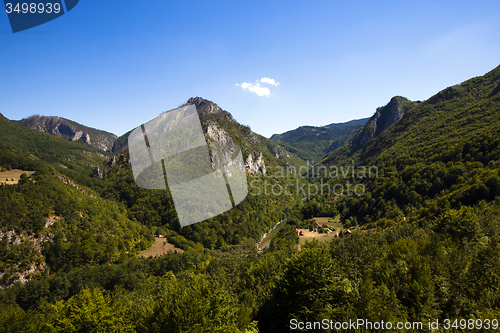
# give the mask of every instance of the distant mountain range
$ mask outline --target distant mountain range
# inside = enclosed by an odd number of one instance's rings
[[[247,167],[250,172],[261,172],[265,170],[266,160],[273,165],[288,165],[300,166],[307,160],[314,164],[330,153],[349,142],[353,137],[357,147],[361,147],[368,141],[377,136],[417,104],[397,95],[386,106],[378,108],[372,118],[365,118],[342,123],[334,123],[320,127],[310,126],[302,126],[296,129],[280,134],[275,134],[269,139],[255,133],[248,128],[236,122],[230,113],[221,109],[217,104],[200,97],[192,97],[184,105],[196,105],[206,136],[212,140],[223,140],[227,137],[235,137],[237,141],[241,143]],[[71,120],[59,117],[37,115],[12,122],[33,130],[49,134],[70,141],[78,142],[88,147],[109,153],[116,153],[127,148],[129,132],[119,137],[109,132],[88,127]]]
[[[296,129],[280,134],[273,134],[270,139],[278,143],[301,158],[312,162],[316,162],[323,158],[325,155],[346,143],[356,132],[366,124],[369,118],[365,118],[342,123],[333,123],[322,127],[310,126],[302,126]]]
[[[344,123],[335,123],[321,127],[309,126],[302,126],[294,130],[289,131],[282,134],[275,134],[270,138],[301,158],[310,161],[312,165],[320,161],[326,156],[351,141],[353,146],[356,150],[361,148],[370,140],[378,136],[383,132],[391,125],[400,119],[410,110],[416,106],[420,102],[413,102],[404,97],[398,96],[394,96],[386,106],[377,108],[375,113],[372,117],[354,120]]]
[[[242,149],[248,172],[253,173],[257,172],[266,173],[266,163],[272,165],[290,165],[299,166],[305,163],[294,154],[281,147],[273,141],[251,131],[249,127],[242,125],[235,121],[230,113],[222,109],[216,104],[200,97],[192,97],[183,105],[196,105],[199,114],[203,129],[208,139],[213,141],[228,140],[234,140]],[[127,148],[129,132],[119,137],[112,133],[88,127],[68,119],[58,117],[42,116],[33,116],[24,119],[12,122],[37,131],[50,134],[59,138],[80,143],[86,146],[108,153],[116,153]]]

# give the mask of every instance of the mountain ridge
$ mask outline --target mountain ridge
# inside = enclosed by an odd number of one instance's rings
[[[25,127],[41,132],[48,133],[57,137],[70,141],[77,141],[83,144],[105,152],[111,152],[114,142],[117,138],[116,134],[86,126],[71,120],[60,117],[50,116],[43,116],[35,115],[30,117],[18,120],[11,121]]]
[[[320,127],[312,126],[301,126],[296,129],[279,134],[273,134],[270,139],[278,143],[290,151],[296,154],[304,160],[317,161],[324,157],[328,153],[341,146],[349,140],[368,120],[368,118],[356,119],[343,123],[334,123]]]
[[[413,102],[406,98],[401,96],[395,96],[384,106],[378,107],[373,115],[368,120],[364,126],[362,127],[347,140],[343,145],[336,147],[337,151],[332,148],[320,163],[322,164],[335,163],[339,163],[343,160],[358,156],[367,144],[380,135],[395,123],[403,117],[420,103],[420,101]]]
[[[391,125],[393,124],[404,116],[404,114],[417,105],[413,102],[402,96],[396,96],[391,99],[387,105],[377,108],[375,114],[369,119],[367,123],[361,131],[356,137],[355,142],[358,146],[363,146],[368,141],[379,135]]]
[[[361,179],[353,174],[352,179],[363,183],[364,195],[341,198],[342,218],[352,224],[367,225],[368,228],[393,226],[407,221],[423,221],[428,215],[440,216],[450,210],[457,210],[464,206],[472,206],[484,202],[488,203],[497,200],[500,195],[500,181],[498,167],[500,159],[500,87],[500,65],[483,76],[472,78],[461,83],[444,89],[409,110],[396,122],[360,147],[355,144],[359,137],[353,138],[349,144],[331,154],[321,162],[326,168],[341,164],[346,161],[352,165],[377,167],[377,175],[373,178]]]
[[[252,131],[249,127],[238,123],[228,111],[222,109],[215,103],[201,97],[192,97],[180,106],[195,105],[198,113],[204,134],[209,141],[214,141],[218,142],[227,141],[236,143],[241,149],[248,173],[266,173],[266,164],[274,166],[280,165],[281,166],[292,165],[298,167],[305,163],[300,158],[288,151],[269,139]],[[116,153],[128,148],[128,136],[130,131],[115,140],[112,151]]]

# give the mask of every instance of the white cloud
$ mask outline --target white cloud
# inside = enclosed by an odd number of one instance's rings
[[[256,83],[254,83],[244,82],[240,84],[234,84],[237,86],[241,86],[242,89],[256,94],[256,95],[261,96],[269,97],[271,93],[270,89],[261,85],[260,83],[264,83],[269,84],[276,86],[278,86],[280,82],[276,82],[274,79],[268,78],[261,78],[259,84],[259,80],[256,80]]]
[[[280,85],[279,84],[279,82],[276,82],[274,79],[265,77],[263,78],[261,78],[260,82],[262,83],[266,83],[276,86]]]
[[[254,93],[258,95],[259,96],[264,96],[269,97],[270,93],[270,92],[269,88],[260,86],[259,82],[258,84],[250,85],[248,88],[249,91]]]
[[[251,86],[253,85],[250,83],[245,82],[241,84],[242,89],[247,89]]]

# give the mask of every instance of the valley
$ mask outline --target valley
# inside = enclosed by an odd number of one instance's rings
[[[92,331],[137,332],[288,332],[291,318],[306,320],[365,318],[374,321],[421,321],[427,323],[432,319],[499,318],[500,306],[500,66],[487,73],[440,91],[425,101],[414,101],[394,95],[369,118],[321,127],[304,126],[268,139],[237,122],[229,112],[205,98],[192,97],[180,106],[195,105],[207,146],[229,141],[241,148],[247,180],[255,190],[234,208],[199,223],[181,227],[170,190],[148,190],[135,185],[127,133],[120,137],[61,118],[36,116],[15,122],[0,116],[0,286],[0,326],[8,332],[71,331],[75,327],[92,327]],[[272,188],[317,188],[326,184],[332,189],[341,184],[362,184],[364,193],[347,192],[340,195],[278,191],[272,192]],[[315,170],[344,170],[333,176]],[[373,174],[354,172],[375,168]]]

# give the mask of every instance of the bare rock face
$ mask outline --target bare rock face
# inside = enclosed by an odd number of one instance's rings
[[[72,141],[77,141],[81,139],[82,139],[83,142],[90,145],[91,143],[90,139],[90,135],[81,131],[75,131],[73,137],[69,140]]]
[[[400,119],[410,110],[415,107],[415,103],[401,96],[394,96],[386,106],[377,108],[376,112],[370,119],[360,133],[356,140],[357,145],[362,146],[371,139],[376,137],[390,126]]]
[[[268,166],[274,163],[283,163],[288,164],[288,159],[294,159],[287,151],[272,141],[253,132],[249,126],[242,125],[236,121],[230,113],[222,109],[214,102],[198,97],[193,97],[181,106],[195,105],[206,141],[210,148],[211,152],[212,169],[216,167],[220,161],[234,161],[235,156],[238,152],[238,147],[228,148],[232,144],[237,145],[241,151],[247,172],[252,173],[266,173],[266,162],[264,160],[264,156],[266,156]],[[113,145],[112,152],[118,152],[128,147],[128,138],[130,131],[115,140]]]
[[[113,155],[113,156],[110,160],[108,164],[110,167],[114,167],[116,165],[117,161],[116,155]]]
[[[200,116],[203,115],[207,114],[220,113],[224,111],[216,104],[210,101],[204,99],[200,97],[192,97],[188,100],[187,104],[190,104],[195,105]]]
[[[206,134],[208,138],[219,143],[233,143],[233,141],[231,137],[225,130],[220,127],[213,121],[209,121],[208,123],[207,121],[207,129]]]
[[[280,150],[276,149],[276,151],[274,153],[275,157],[279,159],[282,156],[286,156],[284,157],[290,158],[290,157],[289,153],[283,150]]]
[[[32,117],[13,122],[28,128],[36,130],[40,132],[44,132],[69,141],[77,141],[102,151],[111,151],[114,143],[117,138],[114,134],[88,127],[66,119],[57,117],[37,116],[32,116]],[[93,138],[91,141],[91,133]]]
[[[221,144],[234,144],[233,140],[229,134],[215,122],[210,120],[206,122],[205,121],[204,126],[206,126],[206,135],[209,139],[208,142],[211,147],[214,142]],[[245,168],[248,173],[255,174],[259,173],[266,174],[266,169],[265,162],[262,155],[262,151],[260,154],[254,157],[251,153],[247,156],[245,164]],[[230,161],[234,159],[230,155],[235,151],[227,151],[228,156],[213,156],[213,159],[217,160],[220,159],[224,161]],[[212,161],[212,168],[218,162],[216,161]]]
[[[71,139],[71,141],[77,141],[81,138],[84,133],[81,131],[77,131],[77,133],[76,131]]]
[[[264,160],[262,154],[262,152],[260,152],[259,156],[255,158],[255,163],[253,154],[248,155],[246,160],[245,161],[245,168],[247,172],[247,173],[254,174],[259,173],[266,174],[266,168]]]
[[[86,133],[85,132],[83,136],[84,138],[84,142],[90,145],[91,144],[90,135]]]

